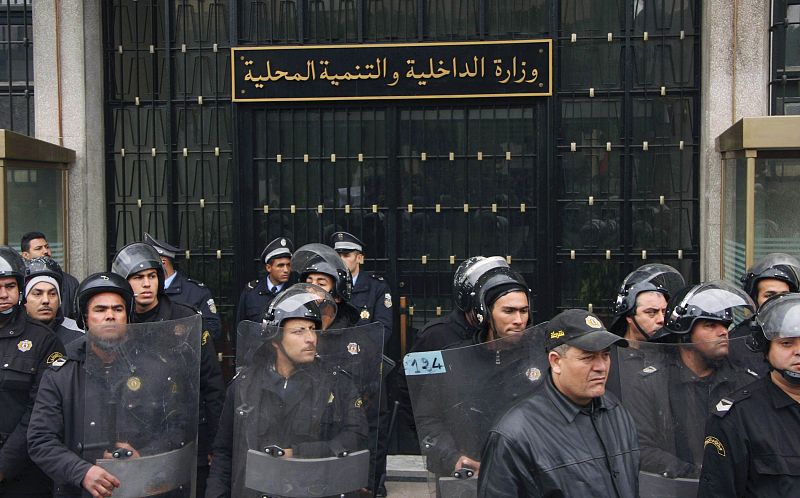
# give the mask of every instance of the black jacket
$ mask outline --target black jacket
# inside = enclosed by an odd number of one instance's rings
[[[225,385],[215,350],[213,341],[209,332],[204,330],[202,337],[200,365],[200,407],[198,437],[198,466],[208,466],[208,458],[218,425],[225,392]],[[194,308],[178,303],[172,302],[169,297],[162,294],[158,298],[159,302],[156,308],[143,315],[133,313],[132,323],[139,323],[169,320],[193,316],[198,313]]]
[[[40,382],[47,365],[63,354],[64,347],[51,330],[40,322],[29,318],[23,309],[20,306],[0,329],[0,469],[4,473],[5,481],[0,487],[0,492],[12,493],[15,485],[32,492],[37,489],[49,490],[52,485],[34,471],[27,449],[27,428]]]
[[[236,323],[245,320],[257,322],[261,321],[264,312],[275,297],[282,292],[290,287],[297,282],[297,273],[291,272],[288,280],[278,292],[274,293],[267,287],[268,281],[268,275],[264,274],[259,278],[248,282],[240,295],[237,308]]]
[[[700,477],[698,497],[781,497],[796,496],[800,487],[800,405],[785,393],[768,376],[754,382],[717,403],[715,410],[708,418],[705,432],[703,465]]]
[[[60,287],[61,309],[64,315],[64,316],[75,319],[74,312],[74,300],[80,282],[73,276],[67,272],[63,272],[62,282]]]
[[[358,312],[359,319],[356,325],[362,325],[375,322],[381,323],[384,328],[383,342],[387,345],[392,335],[393,321],[392,307],[393,303],[389,287],[383,278],[372,273],[360,272],[352,291],[350,303]]]
[[[203,321],[203,332],[208,331],[214,339],[221,339],[221,326],[215,303],[210,290],[201,282],[196,281],[187,277],[180,272],[176,272],[174,277],[169,287],[163,291],[173,302],[186,305],[201,312]]]
[[[76,322],[72,319],[64,316],[60,307],[57,311],[55,319],[48,325],[64,346],[75,340],[84,336],[84,332],[78,327]]]
[[[446,349],[474,343],[473,339],[479,330],[468,323],[463,312],[456,309],[447,315],[427,323],[417,335],[410,351],[434,351]]]
[[[590,406],[582,408],[572,403],[554,387],[548,372],[543,388],[508,411],[491,433],[484,449],[478,484],[478,497],[485,498],[565,496],[570,497],[638,497],[639,447],[636,428],[630,414],[609,394],[594,399]]]
[[[671,477],[697,477],[702,463],[702,444],[705,421],[720,398],[752,382],[755,378],[753,374],[734,366],[726,360],[711,376],[699,378],[683,364],[676,352],[659,361],[649,365],[627,379],[630,384],[622,389],[629,395],[623,397],[622,401],[633,417],[637,425],[640,437],[642,470]]]
[[[266,359],[257,359],[257,366],[244,368],[228,388],[219,431],[214,446],[214,457],[207,483],[206,498],[261,496],[253,492],[249,494],[243,490],[244,468],[243,456],[249,448],[261,448],[271,445],[292,449],[296,458],[317,458],[334,456],[344,451],[355,451],[366,447],[367,425],[360,398],[351,383],[343,375],[333,376],[321,365],[316,362],[299,369],[288,380],[279,378]]]

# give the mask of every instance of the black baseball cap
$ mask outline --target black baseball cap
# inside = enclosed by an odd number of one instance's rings
[[[628,347],[628,341],[608,331],[597,316],[585,310],[577,309],[571,309],[563,312],[551,319],[547,325],[546,349],[549,351],[563,344],[567,344],[585,351],[594,352],[601,351],[615,344],[622,347]]]

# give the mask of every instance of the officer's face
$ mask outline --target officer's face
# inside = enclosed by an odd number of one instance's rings
[[[60,305],[60,298],[57,290],[52,284],[45,282],[39,282],[33,288],[26,297],[25,307],[28,314],[31,318],[41,321],[45,323],[49,323],[53,320]]]
[[[42,238],[38,238],[36,239],[32,239],[29,244],[29,251],[22,251],[22,256],[26,259],[32,259],[45,256],[53,257],[46,239]]]
[[[727,357],[729,348],[728,339],[728,327],[723,323],[717,321],[703,320],[697,320],[692,329],[690,339],[695,350],[708,360],[719,360]]]
[[[306,283],[314,284],[322,288],[331,294],[333,292],[334,284],[333,278],[325,274],[319,273],[313,273],[308,275],[306,279]]]
[[[349,251],[347,252],[340,252],[338,253],[340,257],[347,267],[352,274],[357,274],[359,270],[360,266],[364,261],[364,257],[362,253],[358,251]]]
[[[511,292],[502,296],[496,300],[492,307],[492,322],[495,338],[500,338],[519,335],[523,332],[528,322],[529,314],[529,305],[526,293],[522,292]]]
[[[800,373],[800,337],[792,338],[779,338],[771,341],[769,347],[767,358],[770,365],[777,370],[789,370],[795,372]]]
[[[775,295],[787,293],[791,291],[787,282],[781,280],[769,278],[770,279],[762,279],[757,282],[757,290],[756,303],[759,308],[766,300]]]
[[[4,312],[8,310],[19,303],[20,291],[16,279],[12,277],[2,277],[0,280],[0,312]]]
[[[88,302],[85,322],[88,329],[93,329],[103,325],[123,324],[127,323],[127,316],[125,303],[122,297],[118,294],[110,292],[96,294]]]
[[[274,283],[281,284],[287,282],[289,278],[291,270],[291,258],[286,257],[280,258],[272,259],[265,267],[270,279]]]
[[[146,269],[129,277],[128,281],[132,288],[135,295],[136,312],[144,312],[154,308],[157,303],[158,279],[158,272],[154,269]]]
[[[314,322],[309,320],[292,318],[285,320],[282,324],[282,338],[281,343],[283,351],[275,345],[278,355],[284,354],[292,363],[297,364],[311,363],[315,360],[317,341],[317,334]]]
[[[625,317],[628,324],[628,330],[626,336],[635,340],[643,341],[647,339],[638,330],[633,322],[634,318],[638,324],[648,335],[663,327],[667,301],[662,293],[658,292],[643,292],[638,294],[636,301],[636,311],[634,317]]]
[[[562,356],[556,351],[549,351],[548,358],[550,363],[553,381],[557,388],[566,396],[575,403],[582,406],[587,405],[594,398],[603,395],[611,362],[610,355],[610,349],[606,349],[599,352],[591,352],[582,350],[575,347],[569,347]]]

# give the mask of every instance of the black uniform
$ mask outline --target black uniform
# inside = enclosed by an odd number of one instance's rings
[[[202,336],[200,374],[200,408],[198,434],[198,484],[200,488],[205,482],[204,478],[208,472],[208,456],[211,452],[211,446],[215,438],[224,397],[225,387],[213,342],[209,332],[204,331]],[[194,309],[183,304],[172,302],[169,297],[162,294],[158,298],[158,305],[153,310],[142,314],[134,313],[132,317],[132,323],[141,323],[170,320],[188,317],[198,313]]]
[[[350,304],[358,310],[359,319],[356,325],[361,325],[380,321],[384,328],[384,344],[387,344],[391,337],[393,324],[392,307],[392,297],[388,286],[382,277],[370,273],[360,272],[353,288]]]
[[[84,336],[84,332],[80,330],[76,323],[73,319],[63,316],[60,307],[53,322],[50,325],[50,327],[61,342],[65,346],[74,340]]]
[[[187,305],[201,312],[203,321],[203,332],[208,331],[215,340],[221,338],[221,329],[219,316],[217,314],[216,306],[210,290],[202,283],[187,277],[176,271],[169,287],[163,291],[174,302]]]
[[[589,407],[582,408],[574,404],[554,387],[548,373],[544,388],[511,408],[491,432],[483,452],[478,487],[478,496],[482,498],[507,497],[564,497],[616,496],[620,498],[638,497],[639,447],[635,425],[630,415],[611,394],[594,399]]]
[[[672,477],[697,477],[702,459],[703,422],[711,412],[717,399],[753,382],[755,375],[732,365],[727,359],[710,376],[699,378],[683,364],[676,352],[673,356],[665,358],[661,368],[646,367],[635,375],[628,378],[631,383],[628,398],[622,400],[637,422],[641,442],[642,470]]]
[[[468,323],[463,312],[456,309],[447,315],[427,323],[417,335],[411,350],[415,352],[422,351],[436,351],[473,343],[473,339],[480,330]]]
[[[63,272],[61,285],[60,286],[61,309],[64,315],[64,316],[75,319],[73,305],[79,282],[76,278],[67,272]]]
[[[299,367],[289,379],[283,379],[265,362],[241,372],[228,388],[219,430],[214,445],[214,456],[205,498],[226,498],[232,496],[231,488],[233,481],[242,482],[245,470],[243,464],[233,468],[234,448],[241,442],[235,442],[234,421],[236,417],[235,408],[246,402],[252,409],[247,411],[253,418],[242,418],[248,440],[257,448],[273,445],[292,449],[295,458],[314,458],[335,456],[345,451],[353,451],[364,448],[367,434],[367,426],[360,399],[353,385],[343,375],[333,376],[321,365],[316,362]],[[253,491],[252,496],[261,496]]]
[[[275,297],[282,291],[287,289],[297,281],[296,274],[291,272],[289,279],[277,293],[273,293],[267,286],[269,280],[267,275],[262,276],[261,278],[250,281],[245,287],[240,295],[237,312],[236,323],[246,320],[256,322],[261,321],[264,312]]]
[[[700,476],[698,497],[783,497],[796,496],[800,487],[800,405],[783,391],[767,376],[720,400],[707,422],[704,441],[703,466]]]
[[[24,310],[18,308],[0,329],[0,414],[0,470],[4,475],[4,479],[0,484],[0,497],[34,496],[49,496],[52,491],[52,484],[30,460],[27,445],[27,429],[39,384],[47,365],[63,355],[64,348],[53,332],[43,324],[28,317]]]

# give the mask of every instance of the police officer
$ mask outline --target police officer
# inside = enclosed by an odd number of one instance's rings
[[[335,320],[328,328],[333,329],[341,329],[354,326],[360,319],[358,310],[350,302],[352,296],[353,282],[351,273],[343,261],[335,251],[328,246],[314,243],[305,245],[298,249],[293,256],[291,264],[299,276],[300,282],[317,285],[332,295],[337,304],[337,312]]]
[[[121,248],[112,263],[112,271],[126,278],[134,293],[135,299],[131,319],[131,323],[140,323],[170,320],[191,316],[200,312],[189,306],[172,301],[164,292],[164,272],[159,253],[151,246],[144,243],[133,243]],[[224,383],[209,330],[204,330],[202,337],[200,377],[200,424],[198,428],[198,471],[197,476],[198,490],[204,490],[212,444],[217,428],[224,395]]]
[[[671,296],[685,286],[684,278],[674,267],[662,264],[646,264],[631,272],[624,280],[619,289],[613,309],[614,317],[610,331],[625,338],[630,346],[625,348],[612,348],[612,367],[609,373],[607,389],[619,396],[621,391],[620,382],[644,368],[645,355],[636,344],[640,341],[648,341],[654,333],[663,327],[667,303]]]
[[[60,300],[60,288],[62,281],[62,270],[56,261],[46,256],[25,261],[26,271],[24,294],[25,298],[25,310],[30,317],[43,323],[53,330],[60,341],[65,345],[84,335],[74,320],[63,315]]]
[[[768,298],[774,295],[789,292],[798,292],[800,288],[800,260],[793,256],[783,253],[772,253],[767,255],[752,266],[741,278],[742,286],[759,308]]]
[[[82,488],[95,498],[109,496],[121,482],[112,474],[82,458],[84,439],[84,382],[83,365],[87,357],[87,342],[85,338],[71,343],[66,356],[56,359],[44,375],[30,421],[28,432],[28,444],[32,459],[55,483],[54,497],[83,497]],[[88,277],[79,286],[76,296],[76,313],[78,326],[86,329],[104,324],[127,324],[133,301],[133,291],[125,279],[113,273],[96,273]]]
[[[45,235],[37,231],[27,233],[22,236],[21,245],[22,257],[26,260],[32,259],[44,256],[52,258],[52,254]],[[75,319],[74,312],[72,305],[79,283],[77,279],[67,272],[63,272],[63,276],[61,288],[61,306],[63,314],[70,318]]]
[[[160,256],[165,273],[164,292],[173,301],[184,304],[201,311],[203,318],[204,331],[208,330],[214,339],[219,339],[221,335],[220,321],[211,291],[201,282],[192,279],[179,272],[175,267],[175,258],[180,249],[158,240],[146,233],[144,233],[144,242],[154,247]]]
[[[703,465],[700,477],[698,497],[793,496],[800,487],[800,294],[783,294],[766,300],[759,310],[750,345],[756,351],[761,352],[769,363],[771,370],[769,374],[736,392],[719,400],[707,421],[703,446]]]
[[[237,313],[236,322],[238,323],[244,320],[253,321],[259,321],[264,312],[268,307],[270,302],[282,291],[292,285],[295,280],[292,271],[291,260],[293,252],[293,245],[290,239],[283,237],[279,237],[267,244],[260,256],[266,272],[264,276],[248,282],[240,295]]]
[[[25,267],[23,259],[15,250],[7,246],[0,246],[0,359],[0,407],[0,497],[38,496],[45,497],[52,493],[52,484],[31,461],[28,455],[26,432],[35,396],[44,371],[48,364],[63,356],[64,347],[52,331],[39,322],[28,317],[22,306],[22,291],[24,284]]]
[[[753,381],[758,375],[733,363],[729,356],[730,341],[727,333],[736,320],[751,316],[754,310],[752,300],[741,290],[723,281],[714,281],[684,288],[671,298],[667,306],[665,326],[653,335],[652,340],[676,345],[663,347],[659,359],[650,354],[648,361],[653,363],[625,379],[628,395],[622,401],[634,417],[639,431],[642,456],[642,470],[671,477],[697,477],[702,461],[703,424],[718,398]]]
[[[266,314],[266,341],[257,348],[250,361],[239,373],[227,390],[220,429],[214,444],[214,457],[208,483],[207,498],[225,498],[263,495],[244,491],[245,458],[237,448],[262,450],[270,446],[280,447],[285,457],[304,458],[330,457],[366,448],[367,426],[359,394],[347,376],[332,374],[317,358],[318,331],[323,319],[315,296],[303,290],[299,295],[290,289],[272,302]],[[253,435],[244,441],[234,441],[238,435]],[[300,299],[309,295],[312,299]]]
[[[361,272],[360,268],[365,259],[363,243],[356,237],[346,232],[335,232],[331,238],[331,245],[344,262],[351,274],[353,283],[350,304],[359,311],[359,319],[356,325],[379,322],[384,326],[384,344],[388,344],[391,337],[393,324],[392,307],[392,297],[388,286],[382,277],[373,273]]]

